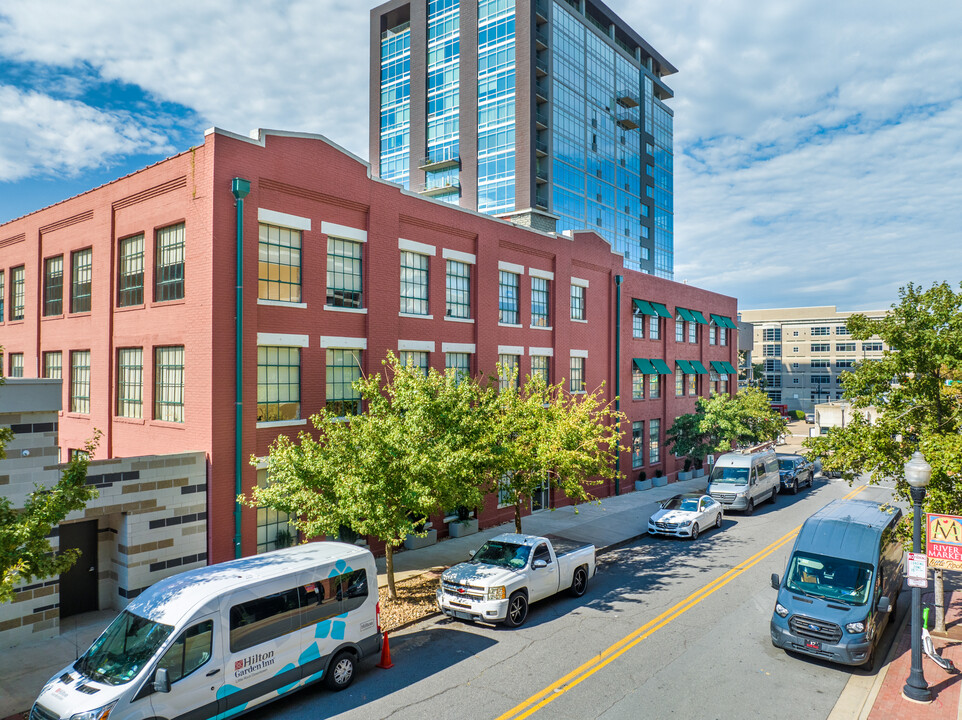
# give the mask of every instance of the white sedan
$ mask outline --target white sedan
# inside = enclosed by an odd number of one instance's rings
[[[713,526],[720,529],[723,521],[723,506],[707,494],[681,494],[673,497],[663,503],[660,509],[648,519],[648,533],[654,535],[666,535],[696,539],[701,530]]]

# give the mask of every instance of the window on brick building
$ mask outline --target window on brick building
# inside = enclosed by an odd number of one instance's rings
[[[326,405],[329,411],[340,417],[355,415],[359,414],[361,405],[360,393],[353,387],[353,382],[361,377],[361,351],[356,349],[342,349],[328,348],[326,354]]]
[[[586,320],[586,288],[580,285],[571,284],[570,289],[570,316],[572,320]]]
[[[499,275],[499,323],[513,325],[520,324],[520,315],[519,292],[520,283],[518,273],[500,270]]]
[[[632,369],[632,400],[640,400],[644,399],[645,376],[637,367],[633,366]]]
[[[335,307],[360,308],[363,306],[362,283],[362,243],[335,237],[329,237],[327,253],[327,283],[326,304]]]
[[[424,315],[429,315],[429,256],[407,251],[401,251],[400,256],[400,311],[407,314]]]
[[[125,307],[141,305],[144,301],[144,236],[143,234],[127,238],[120,241],[118,280],[118,306]]]
[[[519,388],[520,384],[519,370],[520,358],[517,354],[499,354],[498,358],[499,368],[499,385],[500,389]]]
[[[10,272],[10,279],[11,283],[10,294],[9,320],[13,321],[18,320],[23,320],[25,315],[25,266],[12,268]]]
[[[649,420],[649,464],[655,464],[660,462],[660,419]]]
[[[585,357],[572,356],[570,359],[570,375],[569,388],[571,393],[585,393]]]
[[[632,468],[641,468],[644,464],[644,421],[636,421],[632,423]]]
[[[0,323],[3,323],[5,319],[4,311],[5,309],[4,305],[5,299],[5,274],[3,270],[0,270]]]
[[[71,253],[72,270],[71,279],[71,290],[70,313],[90,312],[91,308],[92,260],[92,248],[87,248]]]
[[[185,295],[185,226],[183,222],[175,225],[159,229],[156,235],[155,270],[155,280],[154,299],[159,302],[183,299]]]
[[[62,351],[50,351],[43,353],[43,377],[49,379],[62,379]]]
[[[445,369],[454,371],[455,377],[459,379],[470,375],[470,354],[462,352],[447,352],[445,358]]]
[[[646,316],[638,305],[634,305],[632,309],[632,334],[633,338],[644,338],[644,332],[646,321]]]
[[[717,342],[716,337],[717,333],[716,331],[717,329],[713,320],[709,326],[709,345],[716,345]]]
[[[675,379],[675,389],[676,397],[683,396],[685,392],[684,373],[680,367],[676,367],[674,375]]]
[[[71,351],[70,356],[71,360],[70,377],[70,412],[85,414],[89,414],[90,410],[90,350]]]
[[[405,368],[410,367],[418,371],[426,377],[429,370],[429,353],[424,351],[399,351],[399,362]]]
[[[532,277],[531,298],[531,326],[547,328],[551,326],[550,319],[550,300],[549,279],[537,277]]]
[[[300,348],[281,346],[258,346],[257,385],[257,422],[270,422],[300,419]]]
[[[452,260],[447,260],[446,287],[446,317],[466,319],[471,317],[470,297],[470,264]]]
[[[675,341],[682,344],[685,340],[685,322],[681,314],[678,314],[675,319]]]
[[[660,330],[661,318],[657,315],[651,315],[649,318],[649,339],[656,340],[660,339]]]
[[[302,298],[301,257],[301,232],[298,230],[260,223],[259,228],[258,269],[258,298],[270,301],[300,303]]]
[[[185,355],[183,346],[155,347],[154,393],[154,419],[163,421],[181,423],[185,422]]]
[[[15,378],[22,378],[24,375],[24,357],[23,353],[9,353],[8,377]]]
[[[656,399],[660,398],[661,376],[658,374],[653,374],[648,376],[649,381],[648,386],[649,393],[648,395],[649,399]]]
[[[543,378],[546,385],[550,385],[549,364],[550,360],[549,356],[539,355],[533,355],[531,358],[531,377],[540,376]]]
[[[289,523],[289,518],[288,514],[266,506],[257,506],[257,553],[268,552],[276,549],[280,549],[290,546],[297,537],[297,531]],[[266,488],[268,484],[268,473],[266,468],[257,470],[257,483],[259,488]]]
[[[143,385],[143,348],[120,348],[118,352],[117,383],[117,415],[121,417],[138,419],[142,417]]]
[[[44,286],[44,316],[54,316],[62,314],[63,310],[63,255],[45,259]]]

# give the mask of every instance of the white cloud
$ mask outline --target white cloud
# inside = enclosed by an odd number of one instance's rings
[[[172,150],[162,135],[137,124],[126,114],[105,113],[73,100],[58,100],[37,92],[24,92],[17,88],[0,85],[0,181],[11,181],[35,175],[58,173],[71,175],[90,168],[102,166],[108,159],[138,153],[164,153]]]

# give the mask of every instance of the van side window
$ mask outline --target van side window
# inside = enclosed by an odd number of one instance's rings
[[[232,607],[230,611],[230,648],[232,652],[238,652],[289,633],[296,629],[294,621],[299,612],[298,590],[293,589],[249,601]]]
[[[323,579],[298,588],[301,602],[302,614],[298,624],[301,627],[317,623],[355,609],[362,605],[368,596],[368,588],[366,570],[359,570]]]
[[[174,642],[158,663],[158,668],[167,669],[170,682],[173,683],[187,676],[206,663],[210,659],[212,651],[213,620],[207,620],[185,630]]]
[[[769,458],[765,460],[765,471],[768,473],[778,473],[778,464],[776,458]]]

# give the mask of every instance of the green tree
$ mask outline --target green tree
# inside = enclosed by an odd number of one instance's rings
[[[504,502],[515,506],[515,532],[522,533],[521,510],[537,490],[545,486],[558,489],[578,503],[594,499],[587,488],[616,477],[615,460],[619,451],[627,450],[620,446],[622,414],[603,398],[603,387],[591,393],[573,394],[566,390],[563,381],[556,385],[547,385],[541,376],[528,377],[520,388],[516,387],[516,374],[503,365],[498,368],[502,375],[511,375],[510,382],[496,394],[494,378],[489,383],[485,406],[493,427],[488,474]]]
[[[851,373],[842,373],[844,396],[856,410],[875,406],[878,417],[873,425],[858,413],[843,427],[830,427],[826,435],[805,440],[810,458],[820,458],[825,470],[839,471],[851,481],[857,475],[868,473],[871,483],[895,478],[895,496],[909,501],[909,486],[905,480],[903,466],[917,448],[934,468],[926,494],[924,511],[962,515],[962,399],[954,382],[962,373],[962,284],[957,292],[946,282],[925,289],[911,284],[900,289],[900,300],[885,317],[873,320],[857,313],[846,321],[852,338],[863,341],[878,335],[888,346],[880,361],[861,361]],[[943,630],[942,570],[936,571],[936,627]],[[902,530],[908,535],[911,517],[907,517]]]
[[[278,437],[269,450],[267,487],[253,489],[250,499],[240,497],[251,506],[266,505],[289,514],[295,527],[309,537],[336,536],[342,525],[384,541],[390,598],[396,598],[393,558],[394,550],[410,534],[424,534],[423,523],[435,512],[460,506],[480,506],[485,495],[483,470],[488,462],[488,430],[486,418],[478,411],[484,391],[475,380],[432,370],[426,376],[413,366],[403,367],[392,353],[384,362],[385,374],[364,377],[354,383],[366,405],[365,411],[344,423],[325,408],[311,418],[317,437],[303,431],[295,441],[285,436]]]
[[[65,467],[57,484],[50,488],[37,483],[34,492],[28,496],[23,508],[14,508],[9,498],[0,497],[0,603],[13,600],[15,586],[19,583],[61,574],[75,563],[81,553],[76,549],[62,550],[54,554],[48,538],[51,531],[71,512],[83,509],[89,501],[98,495],[96,488],[86,485],[88,457],[92,455],[99,441],[100,432],[95,430],[95,436],[85,443],[85,453],[77,453]],[[7,435],[0,444],[0,459],[5,458],[4,445],[13,435]]]

